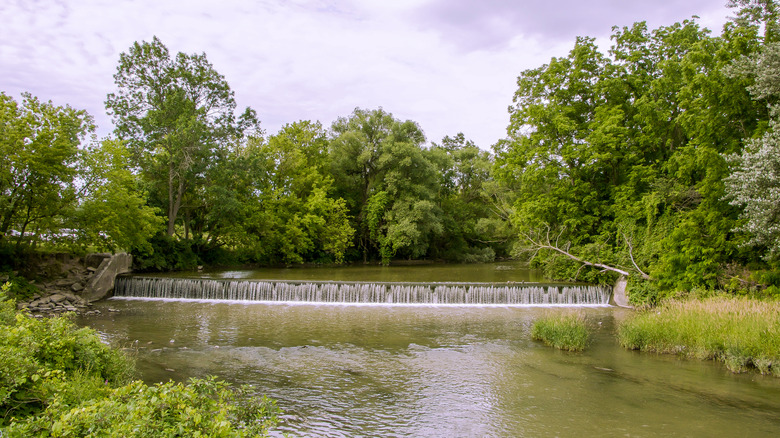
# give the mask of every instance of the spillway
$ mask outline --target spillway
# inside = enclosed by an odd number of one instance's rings
[[[423,283],[383,282],[354,282],[214,279],[123,276],[116,279],[114,296],[128,298],[237,301],[246,302],[269,302],[331,304],[398,305],[454,305],[477,306],[481,305],[508,306],[603,306],[609,304],[611,290],[605,287],[589,285],[524,283],[453,283],[445,282]]]

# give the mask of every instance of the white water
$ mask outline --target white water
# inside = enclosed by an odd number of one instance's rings
[[[121,277],[116,280],[115,297],[130,298],[259,302],[384,305],[507,306],[603,306],[609,303],[610,291],[603,287],[584,285],[569,285],[465,283],[428,283],[342,282],[258,280],[225,280],[146,277]]]

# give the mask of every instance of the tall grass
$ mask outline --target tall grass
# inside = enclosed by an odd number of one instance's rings
[[[639,313],[620,324],[617,331],[620,344],[626,348],[654,352],[679,354],[686,357],[723,361],[731,372],[743,372],[754,367],[763,374],[771,374],[780,377],[780,302],[763,301],[740,298],[715,297],[703,300],[679,301],[669,301],[657,308]]]
[[[531,333],[533,339],[542,341],[548,345],[562,350],[571,351],[583,351],[587,345],[589,337],[586,318],[580,313],[550,313],[534,321]]]

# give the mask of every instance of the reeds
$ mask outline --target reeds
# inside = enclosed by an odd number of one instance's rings
[[[589,337],[586,318],[580,313],[550,313],[534,321],[531,333],[533,339],[542,341],[548,345],[566,351],[583,351],[587,345]]]
[[[678,354],[687,357],[722,361],[733,372],[743,372],[754,367],[763,374],[771,374],[780,377],[780,302],[721,297],[700,300],[670,301],[657,308],[641,312],[621,323],[617,330],[620,344],[626,348],[653,352]]]

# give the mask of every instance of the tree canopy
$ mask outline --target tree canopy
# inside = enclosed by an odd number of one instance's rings
[[[358,108],[326,127],[315,121],[294,121],[269,136],[260,129],[257,115],[249,108],[238,115],[233,90],[203,54],[171,54],[159,39],[134,44],[120,59],[106,106],[115,123],[115,138],[94,141],[92,119],[83,111],[56,106],[25,94],[21,104],[1,93],[0,229],[2,242],[54,244],[57,238],[108,250],[131,249],[144,269],[188,268],[203,263],[392,262],[400,258],[479,262],[507,256],[525,257],[555,279],[613,282],[616,276],[629,276],[635,302],[650,301],[684,288],[780,288],[778,204],[778,70],[778,5],[772,0],[732,0],[736,13],[718,36],[700,26],[696,18],[650,30],[644,22],[613,28],[610,47],[604,50],[590,37],[577,37],[570,52],[519,74],[506,134],[489,153],[460,133],[430,143],[418,122],[397,118],[387,110]]]

